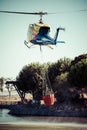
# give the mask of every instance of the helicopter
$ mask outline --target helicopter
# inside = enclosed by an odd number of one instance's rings
[[[33,13],[25,12],[20,12],[6,11],[0,11],[0,13],[7,13],[20,14],[35,15],[39,15],[40,17],[40,19],[38,23],[29,24],[27,35],[27,40],[24,40],[24,44],[29,48],[30,48],[35,45],[39,45],[40,46],[40,50],[41,50],[41,46],[43,45],[47,46],[52,49],[53,49],[52,46],[49,45],[56,45],[58,43],[66,43],[63,41],[57,41],[58,35],[60,30],[66,31],[65,30],[65,28],[59,27],[57,29],[54,37],[54,39],[51,35],[52,30],[50,25],[43,22],[42,17],[43,15],[47,15],[49,13],[45,12],[37,12]]]
[[[40,50],[41,50],[41,46],[43,45],[47,46],[52,49],[53,49],[52,46],[49,45],[56,45],[58,43],[66,43],[63,41],[57,41],[58,35],[60,30],[66,31],[65,30],[65,28],[59,27],[57,28],[56,33],[53,39],[51,36],[51,34],[52,30],[50,25],[45,23],[43,23],[42,16],[48,14],[47,12],[40,12],[36,14],[40,15],[40,19],[38,23],[30,24],[28,30],[27,40],[24,41],[24,44],[29,48],[30,48],[35,45],[39,45],[40,46]],[[29,43],[32,43],[31,47],[30,45],[29,47]]]

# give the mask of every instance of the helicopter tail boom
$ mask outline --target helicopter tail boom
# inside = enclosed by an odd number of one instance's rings
[[[61,30],[65,31],[65,28],[60,27],[58,28],[57,29],[54,39],[54,43],[55,45],[59,42],[57,40],[60,29]],[[60,41],[61,44],[62,42],[65,43],[63,41]]]
[[[65,41],[57,41],[56,44],[59,43],[65,43]]]

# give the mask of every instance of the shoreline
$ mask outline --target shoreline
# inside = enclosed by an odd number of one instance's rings
[[[53,124],[47,123],[39,123],[41,124],[34,123],[28,124],[24,123],[26,124],[20,124],[12,123],[10,124],[0,124],[0,130],[18,130],[16,129],[21,130],[28,130],[26,129],[33,130],[62,130],[60,129],[65,130],[87,130],[87,125],[81,124],[72,124],[74,123],[67,124],[63,124],[51,123]]]
[[[0,96],[0,108],[2,109],[6,108],[4,109],[8,109],[10,110],[9,114],[19,116],[46,116],[61,117],[86,117],[87,119],[87,108],[81,107],[83,106],[78,106],[78,104],[75,106],[71,104],[70,105],[68,104],[60,104],[49,107],[45,105],[40,105],[35,103],[30,105],[31,104],[21,104],[17,103],[21,100],[20,99],[18,95],[16,95],[12,96],[9,100],[9,96]]]

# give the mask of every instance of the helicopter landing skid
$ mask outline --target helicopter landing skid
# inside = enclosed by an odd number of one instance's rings
[[[35,45],[33,45],[29,46],[28,43],[30,43],[25,40],[24,43],[29,49]],[[54,48],[49,45],[45,45],[47,46],[51,49],[52,49]],[[41,46],[43,45],[40,45],[40,51],[42,51],[42,50]]]
[[[35,45],[28,46],[28,43],[25,39],[24,44],[29,48],[30,48]]]
[[[49,45],[46,45],[51,49],[55,49]]]

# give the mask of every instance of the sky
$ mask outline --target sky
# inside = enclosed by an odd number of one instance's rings
[[[55,33],[57,28],[61,26],[61,27],[65,27],[66,31],[60,31],[59,35],[58,40],[64,40],[66,44],[59,44],[56,46],[54,46],[52,50],[46,46],[42,47],[42,52],[40,52],[40,50],[39,46],[35,46],[34,48],[29,49],[24,45],[24,41],[27,37],[27,32],[29,24],[37,23],[39,19],[39,16],[26,15],[10,14],[0,13],[0,77],[10,77],[14,78],[17,76],[24,66],[33,62],[39,62],[43,63],[48,62],[55,62],[61,58],[67,57],[68,58],[74,59],[76,56],[87,53],[87,11],[81,12],[82,11],[75,12],[79,10],[87,9],[87,0],[0,0],[0,9],[1,11],[5,10],[12,11],[17,11],[34,12],[38,12],[42,11],[50,13],[54,13],[55,14],[50,14],[43,16],[43,20],[45,24],[46,23],[50,24],[55,35]]]

